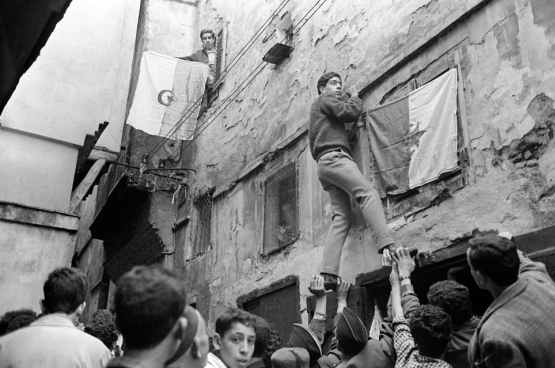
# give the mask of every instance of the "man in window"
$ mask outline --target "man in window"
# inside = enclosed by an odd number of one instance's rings
[[[216,51],[215,46],[216,38],[214,33],[212,29],[203,29],[200,33],[200,37],[203,45],[203,49],[199,50],[188,56],[184,57],[179,57],[179,59],[196,62],[200,62],[209,65],[209,69],[210,69],[207,83],[207,87],[211,88],[214,82],[214,79],[216,67]]]
[[[352,154],[344,124],[357,121],[362,112],[362,102],[358,95],[358,91],[354,85],[349,90],[350,98],[345,102],[341,100],[342,92],[342,83],[340,74],[329,72],[321,76],[317,84],[317,89],[320,96],[312,104],[310,113],[309,132],[309,143],[312,156],[317,162],[317,171],[319,179],[324,189],[328,192],[333,213],[331,226],[326,237],[323,262],[320,271],[325,278],[324,282],[326,289],[336,289],[342,249],[350,229],[352,215],[351,196],[358,202],[371,233],[375,245],[380,253],[386,249],[394,247],[394,241],[390,234],[378,192],[360,171],[352,158]]]
[[[188,56],[184,57],[179,57],[179,59],[207,64],[209,67],[209,73],[206,85],[206,91],[203,98],[199,113],[199,117],[205,112],[208,107],[208,94],[210,93],[215,81],[216,61],[216,48],[215,50],[216,36],[212,29],[203,29],[200,33],[203,49],[199,50]]]

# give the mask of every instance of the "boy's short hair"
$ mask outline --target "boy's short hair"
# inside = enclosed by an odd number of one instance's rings
[[[56,269],[50,273],[43,287],[44,297],[44,306],[48,313],[57,313],[61,312],[67,314],[73,314],[77,309],[86,299],[88,288],[88,280],[85,274],[77,268],[62,267]]]
[[[443,309],[451,318],[453,324],[456,325],[464,323],[472,318],[472,307],[468,288],[458,282],[450,280],[445,280],[434,283],[429,289],[427,296],[428,302]]]
[[[100,340],[109,350],[113,350],[113,345],[118,339],[117,330],[113,322],[108,322],[104,323],[99,321],[86,325],[84,331]]]
[[[414,340],[418,346],[420,354],[428,357],[437,358],[444,352],[450,340],[450,335],[452,330],[451,323],[451,319],[448,314],[444,312],[441,308],[431,305],[422,305],[416,309],[410,322],[410,330]]]
[[[132,349],[147,349],[157,345],[168,335],[183,312],[186,304],[186,290],[183,282],[172,272],[159,266],[136,266],[132,270],[121,276],[116,285],[115,301],[116,325],[123,337],[127,348]]]
[[[252,315],[255,321],[255,330],[256,340],[254,348],[253,357],[261,357],[263,353],[266,349],[270,338],[270,326],[268,322],[263,318],[256,315]]]
[[[240,323],[246,326],[255,328],[256,324],[255,317],[254,319],[253,315],[246,311],[234,308],[229,308],[217,318],[215,326],[215,331],[222,337],[230,330],[235,323]]]
[[[516,246],[512,241],[504,237],[493,234],[472,239],[470,241],[469,261],[474,269],[483,273],[494,282],[497,286],[509,286],[518,280],[520,261]]]
[[[265,367],[266,368],[272,368],[271,357],[273,353],[283,347],[282,340],[280,334],[274,329],[270,326],[270,335],[265,349],[262,354],[261,359]]]
[[[204,29],[200,31],[200,39],[202,40],[203,35],[206,33],[211,33],[215,43],[216,39],[216,37],[214,31],[211,29]]]
[[[341,75],[335,72],[326,72],[328,73],[324,73],[318,80],[317,85],[317,90],[319,95],[321,94],[320,89],[320,87],[325,87],[330,79],[334,78],[335,77],[339,78],[341,80]]]

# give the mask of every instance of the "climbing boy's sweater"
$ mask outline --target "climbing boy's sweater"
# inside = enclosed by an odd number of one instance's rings
[[[362,112],[362,101],[357,97],[351,97],[348,101],[344,102],[337,97],[331,94],[324,93],[317,98],[313,103],[311,107],[308,133],[310,150],[314,159],[317,160],[325,153],[338,149],[342,149],[350,154],[352,154],[345,129],[344,123],[348,123],[356,121]]]

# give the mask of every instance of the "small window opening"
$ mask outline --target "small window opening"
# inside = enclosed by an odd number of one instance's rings
[[[264,245],[263,254],[269,254],[275,252],[292,243],[297,240],[299,235],[298,224],[298,197],[297,193],[298,181],[298,177],[296,167],[296,162],[291,162],[277,172],[268,178],[265,184],[265,214]]]

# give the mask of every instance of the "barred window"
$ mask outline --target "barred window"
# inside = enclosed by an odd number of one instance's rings
[[[265,185],[265,208],[264,239],[263,254],[270,254],[292,243],[297,239],[299,234],[298,225],[298,177],[296,167],[296,161],[288,164],[267,179]]]
[[[193,258],[203,254],[210,249],[211,239],[211,229],[212,207],[212,195],[213,191],[210,191],[198,196],[193,200],[194,212],[192,235],[192,254]]]

